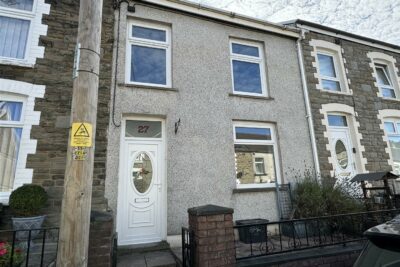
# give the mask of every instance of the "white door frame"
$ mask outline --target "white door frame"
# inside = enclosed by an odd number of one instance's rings
[[[160,203],[161,207],[160,218],[161,240],[166,240],[167,236],[167,182],[166,175],[167,171],[166,158],[166,140],[165,119],[161,118],[154,117],[138,116],[127,116],[122,118],[121,127],[120,147],[119,158],[118,183],[118,192],[123,192],[123,187],[124,185],[121,181],[126,172],[126,157],[128,148],[127,144],[131,144],[137,142],[143,144],[147,142],[150,144],[160,143],[163,148],[163,153],[161,154],[160,163],[163,167],[160,176],[161,188]],[[129,137],[125,137],[126,125],[126,121],[130,120],[157,121],[161,121],[162,131],[162,138],[145,138]],[[120,198],[124,197],[118,193],[117,198],[117,214],[116,218],[117,224],[117,234],[121,229],[122,227],[121,222],[122,217],[119,213],[122,212],[122,203],[123,199]],[[146,243],[144,242],[140,242],[135,244]],[[119,241],[117,245],[120,245]],[[127,243],[122,245],[128,245]]]
[[[336,142],[332,141],[337,139],[342,141],[345,146],[348,158],[348,164],[349,168],[351,166],[352,171],[350,172],[349,177],[351,178],[357,174],[358,172],[357,168],[357,164],[355,155],[353,151],[354,146],[351,134],[351,130],[349,126],[345,127],[335,126],[329,126],[329,133],[330,143],[332,154],[334,173],[335,175],[339,175],[339,174],[335,172],[339,169],[346,171],[340,166],[336,166],[338,165],[338,161],[336,151]],[[334,136],[335,132],[340,132],[346,135],[347,140],[343,140],[343,138],[338,138]],[[346,118],[348,121],[347,117],[346,115]]]

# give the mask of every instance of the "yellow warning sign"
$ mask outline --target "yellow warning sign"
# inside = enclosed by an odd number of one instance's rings
[[[72,123],[72,128],[70,140],[70,145],[73,147],[91,147],[92,145],[92,125],[89,123],[85,123],[79,122],[81,123]]]

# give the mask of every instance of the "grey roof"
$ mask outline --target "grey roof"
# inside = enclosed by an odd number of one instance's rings
[[[373,173],[368,173],[358,174],[350,181],[352,182],[371,181],[377,181],[385,179],[383,178],[391,179],[395,179],[399,177],[398,175],[394,174],[391,172],[375,172]]]
[[[330,27],[320,24],[300,19],[296,19],[294,20],[293,20],[281,22],[281,24],[286,25],[294,25],[298,24],[302,25],[306,25],[323,30],[331,32],[337,34],[339,34],[357,39],[366,41],[375,44],[377,44],[395,49],[399,49],[400,51],[400,46],[390,43],[378,40],[364,36],[355,34],[345,31]]]

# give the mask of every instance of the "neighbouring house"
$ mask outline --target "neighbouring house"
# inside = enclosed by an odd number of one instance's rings
[[[317,145],[320,169],[322,175],[343,178],[351,177],[358,173],[385,171],[392,171],[396,174],[400,174],[400,85],[399,81],[400,53],[400,46],[349,33],[303,20],[294,20],[284,24],[294,26],[301,30],[304,37],[302,41],[302,49],[309,96]],[[400,193],[399,181],[393,183],[394,188]]]
[[[79,0],[57,1],[31,0],[14,0],[12,1],[0,1],[0,202],[6,206],[11,192],[22,184],[31,183],[42,185],[49,194],[49,206],[45,209],[48,214],[47,223],[53,225],[59,225],[61,202],[64,189],[64,177],[70,120],[72,89],[72,73],[78,23]],[[109,117],[108,108],[111,82],[112,54],[114,27],[113,1],[104,1],[104,9],[102,35],[101,66],[98,113],[93,190],[93,209],[105,211],[108,207],[104,196],[107,130]]]
[[[293,169],[301,172],[308,168],[314,168],[310,137],[306,114],[296,43],[299,37],[299,30],[183,1],[150,1],[122,2],[120,9],[116,10],[116,47],[114,54],[115,88],[112,89],[107,153],[106,194],[110,209],[115,212],[119,246],[155,242],[163,240],[176,241],[180,236],[182,226],[188,223],[187,208],[211,203],[234,208],[234,219],[264,218],[275,220],[280,219],[276,185],[293,181]]]

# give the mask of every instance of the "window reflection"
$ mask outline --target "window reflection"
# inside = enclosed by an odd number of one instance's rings
[[[132,45],[131,52],[132,54],[131,81],[143,83],[149,83],[166,85],[166,50],[157,48],[145,47],[137,45]]]

